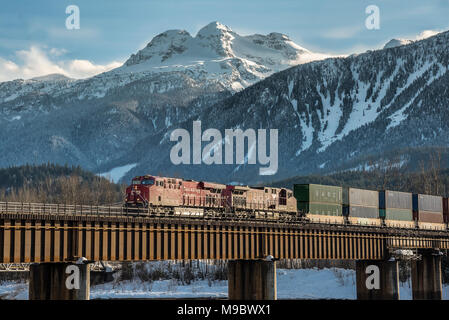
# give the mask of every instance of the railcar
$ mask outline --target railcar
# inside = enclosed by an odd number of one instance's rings
[[[383,221],[379,215],[379,192],[377,191],[352,188],[343,188],[343,214],[345,217],[348,224],[375,226],[383,226]]]
[[[341,187],[312,184],[294,184],[294,194],[297,201],[297,208],[301,215],[305,215],[307,219],[313,222],[321,223],[344,224],[345,222],[345,218],[342,213],[342,189]]]
[[[445,230],[447,228],[444,217],[444,201],[443,197],[430,195],[418,194],[413,194],[412,200],[413,206],[413,217],[419,229],[441,230]]]
[[[202,181],[186,180],[174,178],[146,175],[133,178],[130,186],[126,188],[125,207],[130,208],[151,208],[156,212],[169,212],[175,215],[199,216],[223,214],[234,214],[239,216],[280,218],[278,216],[293,216],[297,215],[296,201],[291,190],[283,188],[256,187],[227,185]]]

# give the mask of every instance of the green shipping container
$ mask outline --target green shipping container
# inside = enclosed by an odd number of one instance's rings
[[[335,204],[342,205],[342,187],[329,186],[313,184],[294,184],[294,195],[298,202],[304,202],[326,204]]]
[[[385,220],[389,220],[408,221],[413,221],[413,214],[412,210],[404,209],[398,209],[390,208],[388,209],[379,209],[379,215],[381,218],[385,218]]]
[[[300,210],[306,213],[314,214],[319,215],[338,216],[342,216],[342,205],[334,204],[315,203],[303,202],[298,202],[298,210]]]

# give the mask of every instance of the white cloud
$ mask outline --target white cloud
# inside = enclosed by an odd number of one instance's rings
[[[416,40],[422,40],[428,38],[437,34],[441,32],[442,31],[432,30],[425,30],[420,33],[420,34],[416,36]]]
[[[74,78],[83,78],[93,76],[100,73],[108,71],[121,66],[122,63],[115,61],[105,65],[96,65],[88,60],[81,60],[75,59],[77,60],[73,60],[66,64],[67,67],[65,68],[69,75]]]
[[[55,48],[51,48],[49,52],[50,55],[57,57],[57,56],[61,56],[67,53],[67,50],[62,48],[63,49]]]
[[[16,52],[17,61],[6,60],[0,56],[0,81],[6,81],[21,78],[26,79],[56,73],[61,74],[73,78],[86,78],[103,72],[108,71],[121,65],[120,62],[114,61],[105,65],[95,64],[87,60],[55,60],[68,52],[64,49],[51,48],[48,53],[38,46],[31,46],[29,50],[21,50]]]

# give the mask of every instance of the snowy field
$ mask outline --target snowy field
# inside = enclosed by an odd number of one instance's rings
[[[130,164],[125,166],[117,167],[112,169],[108,172],[98,174],[98,175],[107,179],[113,182],[114,183],[118,183],[121,178],[128,172],[136,166],[138,164]]]
[[[336,268],[328,269],[277,269],[277,291],[278,299],[356,299],[355,271]],[[91,299],[123,299],[162,298],[227,298],[227,281],[217,281],[209,283],[207,280],[195,281],[188,285],[179,285],[175,280],[164,280],[149,282],[133,281],[112,282],[91,287]],[[0,283],[0,299],[9,299],[24,300],[28,299],[28,283],[18,283],[9,281]],[[400,284],[400,300],[410,300],[412,295],[410,282]],[[443,299],[449,300],[449,286],[443,286]]]

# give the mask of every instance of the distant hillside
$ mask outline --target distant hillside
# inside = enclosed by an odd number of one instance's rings
[[[97,177],[96,175],[77,166],[63,166],[52,164],[44,164],[42,165],[30,165],[18,166],[0,169],[0,188],[18,188],[26,185],[31,186],[35,186],[49,178],[56,178],[64,176],[67,177],[73,175],[79,176],[80,177],[87,181],[91,181]]]
[[[110,181],[78,167],[61,166],[53,164],[36,165],[27,165],[0,169],[0,201],[35,202],[40,202],[76,204],[110,204],[120,202],[123,197],[123,187],[110,182]]]

